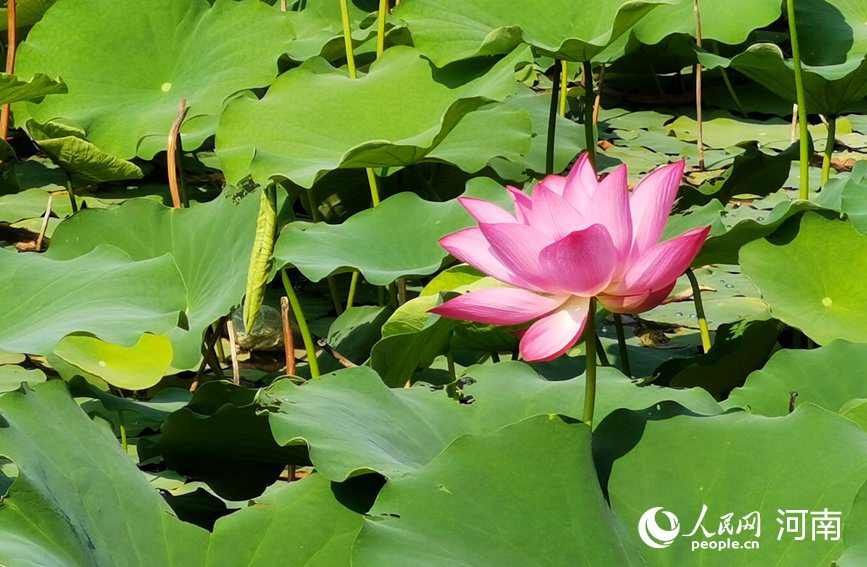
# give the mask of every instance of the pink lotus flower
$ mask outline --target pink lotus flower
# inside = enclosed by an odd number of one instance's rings
[[[537,185],[531,197],[513,187],[507,187],[515,203],[515,216],[488,201],[460,197],[461,204],[479,224],[442,238],[439,243],[455,257],[509,286],[469,292],[431,310],[446,317],[497,325],[517,325],[536,320],[522,335],[519,352],[526,361],[543,361],[559,357],[580,339],[589,315],[591,299],[595,297],[609,312],[636,313],[652,309],[664,300],[700,250],[711,227],[697,228],[664,242],[659,242],[685,169],[683,161],[658,168],[641,181],[630,196],[625,165],[599,180],[585,153],[567,176],[549,175]]]

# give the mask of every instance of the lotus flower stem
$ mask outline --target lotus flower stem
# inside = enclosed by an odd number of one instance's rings
[[[7,35],[6,74],[14,74],[17,42],[16,34],[17,30],[16,0],[9,0],[7,4],[7,14],[8,18],[7,27]],[[4,104],[0,113],[0,139],[6,140],[8,133],[10,118],[11,104]]]
[[[584,331],[586,355],[584,411],[583,412],[583,422],[592,428],[593,417],[595,405],[596,383],[596,353],[597,347],[596,338],[595,321],[596,301],[594,297],[590,299],[587,325]]]
[[[631,377],[631,370],[625,336],[624,326],[622,319],[622,315],[618,313],[613,314],[618,342],[619,353],[621,361],[622,371],[626,376]]]
[[[78,208],[75,195],[74,188],[72,181],[71,175],[67,173],[66,186],[67,191],[70,201],[73,214],[78,212]]]
[[[319,378],[320,374],[318,363],[316,356],[316,344],[313,339],[299,301],[294,289],[291,281],[285,269],[281,271],[281,278],[289,302],[292,308],[293,314],[298,325],[306,353],[311,377],[315,379]]]
[[[282,329],[284,341],[284,348],[286,367],[286,375],[291,376],[296,375],[297,370],[296,365],[294,337],[291,327],[289,316],[289,299],[284,295],[281,299],[281,311]]]
[[[379,58],[382,54],[384,50],[385,26],[388,10],[388,0],[379,0],[378,11],[378,17],[376,57]]]
[[[697,137],[696,143],[697,147],[698,161],[700,170],[705,170],[705,164],[703,142],[702,98],[702,66],[700,62],[695,65],[695,97],[696,103]],[[701,18],[699,4],[699,0],[694,0],[694,11],[696,26],[696,44],[699,49],[702,47],[702,37]]]
[[[807,121],[807,107],[805,101],[805,93],[802,74],[800,53],[797,32],[796,19],[794,7],[794,0],[786,0],[787,12],[794,69],[794,73],[798,110],[799,138],[800,156],[799,160],[800,166],[800,199],[809,200],[809,168],[810,160],[808,139],[809,135]]]
[[[562,63],[559,59],[555,59],[554,68],[554,78],[552,82],[552,87],[548,122],[547,133],[546,164],[546,173],[550,174],[554,173],[554,158],[556,127],[556,121],[558,113],[559,96],[561,84],[562,67]]]
[[[696,315],[698,320],[702,344],[703,351],[706,355],[711,348],[711,342],[708,325],[702,302],[701,291],[699,283],[692,269],[691,268],[686,271],[692,289]]]
[[[592,66],[589,60],[582,63],[584,86],[584,118],[585,140],[588,157],[591,165],[595,168],[596,164],[596,141],[595,130],[593,122],[593,111],[595,100],[593,89]]]
[[[567,94],[569,77],[568,72],[568,62],[562,60],[561,65],[559,101],[559,114],[564,117],[566,116],[567,106]]]
[[[824,151],[822,167],[822,185],[824,186],[828,181],[830,177],[830,167],[834,148],[836,133],[836,124],[837,120],[836,116],[829,116],[827,122],[827,130],[828,130],[826,143]]]

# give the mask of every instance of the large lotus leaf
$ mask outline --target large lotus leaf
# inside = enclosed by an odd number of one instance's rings
[[[62,80],[37,73],[28,81],[23,81],[15,75],[0,72],[0,104],[8,104],[28,100],[36,100],[51,94],[66,93],[66,86]]]
[[[307,567],[335,567],[349,565],[352,544],[362,525],[364,516],[346,507],[335,498],[335,486],[318,473],[298,481],[282,485],[251,501],[249,506],[217,521],[211,540],[207,565],[215,567],[269,567],[277,565],[303,565]]]
[[[533,415],[559,413],[579,419],[583,410],[584,377],[563,381],[548,381],[524,363],[510,362],[470,368],[467,375],[476,382],[467,386],[465,393],[474,400],[469,404],[458,404],[443,392],[419,387],[389,389],[375,372],[363,367],[343,370],[299,386],[287,380],[278,381],[260,395],[259,401],[269,412],[272,432],[278,443],[308,443],[312,462],[322,474],[333,480],[341,480],[359,473],[373,471],[392,477],[421,467],[453,440],[462,434],[489,432]],[[623,407],[645,408],[664,400],[676,400],[698,413],[718,413],[721,409],[706,392],[696,389],[685,391],[655,387],[641,387],[612,369],[599,369],[598,417]]]
[[[660,541],[656,550],[641,543],[647,565],[662,566],[705,565],[710,566],[753,565],[823,566],[840,553],[843,543],[819,536],[810,541],[812,512],[830,511],[840,513],[845,518],[862,483],[867,479],[867,435],[849,420],[807,403],[785,418],[771,418],[738,412],[709,417],[678,415],[679,410],[665,406],[645,412],[624,412],[612,415],[594,431],[594,457],[613,510],[626,533],[635,534],[641,516],[650,509],[659,507],[675,516],[680,523],[668,548]],[[779,510],[807,510],[807,541],[797,541],[795,532],[780,534]],[[757,539],[761,545],[756,549],[693,549],[694,544],[729,539],[741,543]],[[760,535],[755,529],[737,531],[739,520],[753,512],[759,512]],[[729,513],[731,533],[721,530]],[[697,525],[703,506],[707,506],[701,527]],[[654,531],[648,530],[650,541],[655,542]],[[664,516],[657,510],[657,524]]]
[[[292,37],[292,26],[279,9],[255,0],[218,0],[212,5],[205,0],[59,0],[33,29],[19,51],[16,70],[24,77],[37,72],[63,77],[68,86],[68,94],[47,96],[41,103],[27,103],[17,109],[18,119],[31,117],[40,122],[61,119],[83,128],[89,140],[106,153],[125,159],[137,156],[147,159],[166,148],[168,134],[182,98],[186,98],[190,110],[182,131],[184,149],[194,150],[216,131],[216,123],[225,99],[241,90],[269,85],[277,75],[277,59],[288,50]],[[69,49],[69,45],[88,48]]]
[[[394,12],[395,16],[405,21],[410,29],[414,44],[440,66],[462,59],[507,53],[523,42],[544,52],[571,61],[588,61],[610,43],[624,33],[642,17],[665,0],[616,0],[576,1],[564,4],[555,0],[544,0],[532,3],[516,2],[503,3],[496,0],[412,0],[404,3]]]
[[[465,114],[492,100],[502,100],[516,91],[515,66],[529,56],[525,49],[516,49],[510,56],[493,63],[486,60],[436,69],[415,49],[399,46],[388,50],[371,66],[368,74],[355,80],[320,59],[314,59],[281,75],[261,100],[249,97],[238,97],[228,105],[220,121],[215,145],[229,183],[237,183],[248,175],[261,184],[273,178],[287,179],[308,188],[326,172],[341,167],[347,168],[401,166],[420,161],[454,128]]]
[[[56,381],[4,395],[0,400],[0,413],[4,426],[0,430],[0,452],[18,466],[18,476],[0,507],[0,564],[92,567],[166,565],[202,565],[209,535],[204,530],[178,520],[160,495],[154,491],[108,430],[91,422],[67,393],[64,383]]]
[[[17,390],[24,383],[32,385],[46,381],[46,376],[44,372],[38,369],[28,369],[12,364],[0,365],[0,394]]]
[[[797,234],[793,236],[786,228],[796,228],[793,223],[765,240],[751,242],[740,250],[740,261],[745,275],[757,285],[773,316],[801,330],[819,344],[826,344],[838,338],[855,342],[867,342],[867,328],[863,323],[867,315],[867,289],[861,284],[867,277],[867,236],[858,234],[849,222],[827,219],[816,213],[810,212],[801,217]]]
[[[0,249],[0,299],[0,351],[48,354],[63,337],[74,332],[90,333],[112,343],[131,345],[145,332],[165,333],[177,325],[180,312],[186,308],[184,280],[170,257],[152,257],[138,262],[125,252],[109,246],[94,246],[85,254],[77,254],[71,258],[55,258],[34,254],[20,254]]]
[[[781,3],[775,0],[699,0],[699,6],[702,24],[701,31],[703,39],[734,45],[743,43],[753,30],[767,26],[779,18],[781,11]],[[695,37],[696,31],[696,23],[693,0],[679,0],[671,4],[658,6],[635,25],[633,32],[638,40],[647,45],[655,45],[671,34],[684,34]]]
[[[803,74],[805,102],[810,113],[818,113],[828,116],[835,116],[848,109],[867,94],[867,61],[862,53],[854,63],[822,67],[803,65]],[[791,101],[796,101],[793,65],[791,61],[783,59],[783,55],[778,46],[771,44],[756,44],[732,59],[730,66],[777,95]]]
[[[857,398],[867,398],[867,383],[863,371],[867,364],[867,345],[840,341],[835,341],[823,347],[809,350],[783,350],[776,353],[762,369],[750,374],[744,386],[733,391],[725,403],[726,407],[740,407],[756,414],[771,416],[781,416],[789,414],[793,391],[795,404],[812,403],[833,411],[839,411],[847,401]]]
[[[206,327],[225,314],[241,299],[244,293],[247,269],[253,242],[258,205],[257,195],[251,195],[236,203],[230,197],[220,197],[209,203],[199,204],[187,209],[172,209],[146,199],[133,199],[116,208],[84,211],[61,224],[55,233],[46,257],[59,260],[67,260],[84,255],[104,242],[120,248],[134,260],[146,260],[162,257],[161,261],[173,264],[183,280],[185,302],[182,308],[186,315],[186,328],[179,326],[166,333],[172,342],[174,354],[172,365],[177,369],[195,368],[199,362],[202,333]],[[140,284],[158,288],[164,285],[160,278],[151,277]]]
[[[487,434],[459,438],[423,468],[388,482],[366,519],[353,553],[353,565],[376,567],[387,565],[434,565],[446,567],[500,565],[562,566],[567,565],[630,565],[630,557],[601,491],[591,455],[591,435],[588,426],[576,423],[568,424],[556,417],[538,416]],[[514,463],[532,463],[532,474],[524,467]]]
[[[338,226],[320,223],[310,225],[290,224],[282,230],[274,249],[277,267],[293,265],[312,281],[318,281],[331,274],[352,269],[358,269],[367,281],[375,285],[386,285],[403,276],[429,275],[436,272],[448,254],[437,242],[441,237],[472,225],[473,221],[456,199],[440,203],[427,201],[412,193],[400,193],[385,200],[377,207],[357,214]],[[466,194],[506,205],[508,193],[501,188],[475,183]]]

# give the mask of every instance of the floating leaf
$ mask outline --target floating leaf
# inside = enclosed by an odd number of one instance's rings
[[[827,219],[815,213],[807,213],[801,217],[797,234],[792,238],[791,231],[777,239],[755,241],[741,248],[740,258],[744,273],[760,290],[774,317],[800,329],[819,344],[826,344],[838,338],[855,342],[867,342],[867,329],[862,323],[867,316],[867,289],[859,283],[867,277],[867,236],[859,235],[849,222]]]
[[[290,21],[275,8],[256,0],[218,0],[212,5],[204,0],[136,0],[121,3],[110,0],[61,0],[55,4],[19,48],[16,67],[22,77],[37,72],[63,77],[69,89],[67,94],[47,96],[41,103],[26,103],[16,113],[43,122],[61,118],[80,127],[100,150],[125,160],[137,156],[147,159],[166,149],[168,132],[177,113],[180,99],[186,98],[190,112],[182,130],[184,149],[195,150],[213,133],[225,99],[242,90],[269,85],[277,75],[277,60],[289,47],[293,33]],[[250,30],[255,30],[255,41],[250,41]]]
[[[20,366],[9,364],[0,365],[0,394],[18,390],[23,382],[31,386],[46,381],[46,377],[43,371],[36,369],[27,369]]]
[[[245,97],[231,101],[221,119],[215,146],[229,183],[237,183],[248,175],[262,185],[273,179],[287,179],[308,188],[325,173],[336,168],[403,166],[423,160],[467,113],[493,100],[501,100],[514,93],[516,86],[514,76],[515,66],[529,57],[526,51],[519,49],[499,62],[477,61],[437,70],[415,50],[407,47],[396,47],[388,50],[371,66],[368,74],[354,80],[319,59],[314,59],[281,75],[261,100]],[[383,109],[388,109],[388,120],[383,119]]]

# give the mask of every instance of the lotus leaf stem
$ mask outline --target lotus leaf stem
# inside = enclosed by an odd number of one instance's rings
[[[552,81],[552,87],[547,129],[546,164],[546,173],[550,174],[554,173],[554,159],[556,128],[556,122],[558,114],[559,95],[561,84],[561,77],[562,63],[559,59],[555,59],[554,68],[554,77]]]
[[[236,337],[233,319],[229,318],[226,322],[228,338],[229,338],[233,376],[233,383],[236,385],[240,385],[240,374],[238,356],[238,351],[236,341]]]
[[[798,112],[800,162],[800,199],[809,200],[809,167],[810,163],[809,146],[809,134],[807,120],[808,110],[805,101],[805,93],[802,74],[801,62],[794,6],[794,0],[786,0],[787,12],[791,43]]]
[[[73,213],[78,213],[78,208],[75,195],[74,188],[72,181],[71,175],[67,173],[66,186],[67,192],[69,196],[71,207]]]
[[[703,351],[706,355],[711,348],[711,342],[708,325],[702,301],[700,285],[691,267],[686,273],[691,285],[696,314],[698,320],[702,344]]]
[[[9,0],[7,3],[7,42],[6,65],[5,72],[10,75],[14,73],[17,43],[17,18],[16,11],[17,0]],[[6,140],[8,133],[10,120],[11,104],[4,104],[0,113],[0,138]]]
[[[181,98],[179,104],[179,110],[169,132],[167,144],[167,172],[170,191],[174,209],[188,206],[186,191],[186,187],[182,161],[183,152],[180,131],[188,111],[186,98]]]
[[[379,0],[377,24],[377,38],[376,57],[379,58],[382,54],[384,50],[385,26],[388,10],[388,0]]]
[[[568,72],[568,62],[562,60],[561,65],[559,101],[559,115],[565,117],[567,109],[567,94],[569,77]]]
[[[291,327],[289,315],[289,299],[284,295],[281,299],[281,313],[282,329],[284,341],[284,348],[286,367],[286,374],[290,376],[296,375],[297,370],[296,365],[294,337]]]
[[[618,313],[613,314],[618,343],[619,353],[621,361],[622,370],[625,375],[631,377],[631,370],[626,342],[624,327],[622,319],[622,315]]]
[[[700,170],[705,170],[705,165],[703,141],[702,93],[702,66],[699,61],[695,66],[695,91],[696,109],[697,131],[696,143],[697,147],[698,163]],[[700,50],[702,46],[702,37],[701,18],[699,4],[699,0],[694,0],[694,13],[696,25],[696,45]]]
[[[284,268],[281,272],[282,282],[300,332],[306,353],[311,376],[314,380],[320,377],[320,372],[316,355],[316,344],[313,339],[296,293],[286,270]]]
[[[596,164],[596,137],[593,119],[593,110],[595,102],[595,98],[593,90],[592,66],[590,61],[585,61],[582,63],[584,86],[583,104],[584,116],[585,144],[589,159],[595,170]]]
[[[828,117],[827,126],[827,136],[825,148],[823,153],[822,172],[822,185],[824,186],[828,181],[830,177],[830,169],[836,137],[836,129],[837,117],[832,115]]]

